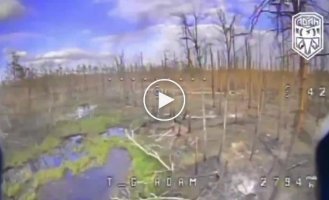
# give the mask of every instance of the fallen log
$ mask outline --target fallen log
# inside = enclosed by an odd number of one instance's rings
[[[151,149],[148,150],[137,142],[134,138],[130,136],[130,135],[126,130],[126,135],[129,140],[136,146],[146,154],[154,158],[160,162],[168,171],[173,171],[173,163],[171,167],[168,165],[162,160],[157,152]]]

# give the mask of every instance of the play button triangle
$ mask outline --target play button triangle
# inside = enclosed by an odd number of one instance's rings
[[[174,99],[160,92],[158,94],[158,109],[160,109],[165,106],[174,101]]]

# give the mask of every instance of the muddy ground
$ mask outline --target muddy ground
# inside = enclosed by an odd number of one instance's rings
[[[106,92],[102,98],[91,98],[89,93],[83,95],[88,97],[82,101],[97,105],[97,113],[106,113],[110,111],[118,111],[124,116],[121,123],[124,127],[136,129],[135,133],[140,143],[158,152],[165,162],[173,161],[175,168],[172,177],[197,177],[198,182],[197,187],[185,187],[177,189],[168,188],[168,192],[163,196],[180,196],[190,199],[220,200],[245,199],[256,199],[261,200],[270,199],[271,195],[275,194],[276,198],[281,200],[290,199],[310,200],[314,199],[314,180],[307,180],[310,176],[314,176],[313,151],[313,139],[317,125],[314,115],[308,113],[305,120],[304,132],[297,139],[293,147],[293,151],[287,163],[285,161],[291,138],[294,133],[294,122],[297,106],[296,98],[292,97],[284,101],[280,124],[278,119],[279,115],[279,105],[276,94],[266,90],[264,105],[260,123],[257,114],[257,101],[252,101],[251,108],[248,108],[246,91],[242,90],[226,98],[223,93],[216,94],[214,103],[209,93],[210,88],[200,86],[199,88],[189,88],[185,91],[187,95],[187,106],[188,114],[186,118],[181,117],[175,122],[155,122],[148,117],[143,108],[141,100],[142,94],[141,90],[136,89],[133,93],[128,93],[128,97],[120,88],[108,88]],[[28,137],[18,137],[12,134],[5,139],[6,145],[13,149],[20,149],[27,145],[41,134],[44,129],[40,127],[32,127],[29,131],[34,133],[26,133]],[[220,160],[218,156],[222,139],[225,107],[225,98],[228,102],[227,115],[226,136]],[[206,139],[202,116],[202,99],[200,94],[191,94],[196,91],[209,91],[204,97],[204,105],[207,118],[206,123]],[[250,161],[250,155],[255,136],[256,130],[258,128],[255,152]],[[19,120],[24,123],[19,128],[29,127],[28,120]],[[191,133],[187,131],[189,114],[191,118]],[[32,122],[37,125],[42,124],[40,116]],[[280,179],[275,188],[275,179],[278,175]],[[197,154],[195,153],[196,139],[198,148]],[[180,131],[179,137],[176,136],[179,129]],[[276,139],[279,131],[280,138]],[[69,110],[74,110],[74,105]]]
[[[281,121],[279,125],[279,107],[274,100],[275,96],[268,91],[265,95],[265,102],[257,135],[255,153],[250,161],[250,155],[258,123],[257,112],[257,102],[252,102],[252,107],[248,109],[246,96],[243,92],[238,95],[228,97],[228,102],[226,139],[220,162],[218,156],[223,132],[224,96],[219,93],[214,108],[210,95],[206,95],[206,112],[209,117],[206,121],[207,142],[204,141],[204,130],[202,117],[202,102],[199,95],[189,96],[189,107],[192,116],[199,119],[192,119],[192,132],[182,136],[177,140],[189,140],[185,138],[199,138],[199,161],[196,174],[195,164],[191,164],[193,158],[182,161],[181,168],[177,170],[177,177],[184,176],[196,177],[200,176],[198,189],[192,188],[181,189],[189,198],[196,199],[308,199],[315,199],[314,192],[315,179],[313,150],[317,124],[314,116],[308,112],[305,121],[303,131],[297,138],[293,146],[292,153],[287,161],[287,154],[294,131],[294,123],[296,115],[297,103],[296,98],[289,98],[284,101],[281,116]],[[186,142],[178,142],[177,150],[182,149]],[[188,120],[181,120],[182,126],[188,127]],[[188,148],[191,152],[195,151],[195,146],[188,144]],[[217,171],[220,178],[216,179],[215,171]],[[152,125],[158,129],[160,125]]]

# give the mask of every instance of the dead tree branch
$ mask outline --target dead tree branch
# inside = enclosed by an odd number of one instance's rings
[[[168,171],[172,171],[174,170],[173,168],[173,164],[171,167],[162,160],[157,152],[151,149],[148,150],[137,142],[127,131],[126,134],[126,135],[129,140],[136,146],[146,154],[154,158],[160,162]]]

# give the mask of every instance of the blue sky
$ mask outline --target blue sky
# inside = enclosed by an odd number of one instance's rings
[[[124,50],[133,63],[142,50],[145,55],[145,59],[151,62],[161,58],[163,51],[167,50],[180,52],[179,41],[180,28],[177,24],[177,20],[169,13],[176,12],[187,12],[194,8],[203,12],[211,12],[220,8],[227,12],[228,17],[235,12],[240,14],[241,21],[239,26],[243,24],[251,13],[257,0],[151,0],[26,0],[0,0],[0,68],[6,65],[8,52],[13,51],[19,51],[27,65],[36,65],[48,61],[54,62],[58,64],[66,64],[72,61],[77,62],[109,62],[109,57]],[[200,29],[201,35],[205,37],[217,37],[218,33],[211,29],[211,24],[204,23]]]
[[[80,48],[89,48],[88,40],[93,36],[111,34],[119,34],[136,30],[136,26],[126,20],[119,17],[107,15],[107,12],[112,9],[115,3],[110,1],[105,3],[94,3],[90,0],[69,0],[71,1],[61,0],[44,1],[36,0],[27,0],[20,2],[25,6],[24,11],[21,16],[6,20],[0,21],[0,35],[9,35],[15,33],[21,33],[20,37],[14,37],[0,44],[0,48],[9,48],[18,49],[22,48],[32,53],[59,48],[64,48],[74,46]]]

